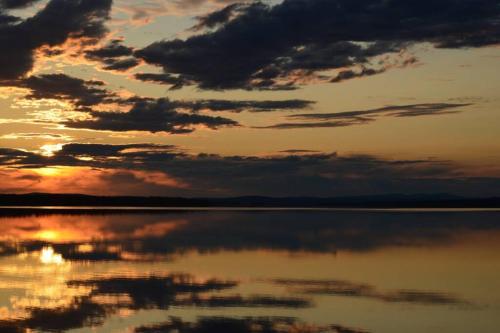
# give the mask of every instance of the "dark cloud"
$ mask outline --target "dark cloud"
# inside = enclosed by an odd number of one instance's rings
[[[386,302],[400,302],[427,305],[469,305],[470,303],[466,301],[448,293],[427,291],[409,290],[382,291],[371,285],[341,280],[304,280],[282,279],[275,279],[274,283],[281,286],[287,286],[291,292],[300,292],[308,294],[340,296],[349,297],[358,297],[369,298]]]
[[[195,111],[203,110],[237,112],[247,111],[254,112],[262,112],[290,110],[297,110],[309,108],[315,102],[304,100],[288,100],[274,101],[270,100],[258,101],[239,101],[217,100],[203,100],[184,102],[185,106]]]
[[[305,299],[296,297],[284,297],[262,296],[255,296],[245,297],[238,295],[231,296],[213,296],[207,297],[193,296],[189,298],[184,298],[176,301],[175,306],[192,306],[212,308],[229,307],[247,307],[251,308],[255,307],[262,308],[270,308],[268,307],[277,308],[306,308],[312,306],[311,302]]]
[[[358,78],[375,75],[381,73],[385,71],[385,69],[379,69],[379,70],[368,68],[364,68],[360,71],[348,70],[341,71],[334,77],[330,80],[330,82],[335,83],[344,81],[356,78]]]
[[[0,247],[5,255],[37,251],[49,245],[66,259],[75,261],[124,260],[131,254],[138,260],[164,259],[175,260],[188,253],[216,253],[220,251],[255,251],[262,250],[295,253],[312,253],[333,254],[347,252],[371,252],[389,248],[417,248],[452,247],[466,239],[473,241],[491,234],[498,234],[500,227],[497,222],[500,214],[496,212],[410,211],[340,211],[319,210],[315,211],[287,210],[281,211],[271,210],[264,212],[243,210],[239,211],[212,211],[208,219],[206,210],[194,211],[187,209],[172,209],[165,211],[139,210],[129,211],[125,217],[122,210],[74,209],[52,211],[27,209],[1,209],[0,214],[3,220],[3,233],[7,236],[14,235],[20,230],[37,232],[44,230],[38,219],[24,219],[18,218],[41,216],[62,218],[76,213],[92,216],[78,227],[100,228],[103,237],[92,241],[93,251],[82,253],[79,249],[80,243],[56,244],[26,240],[0,242]],[[358,200],[360,207],[368,201],[374,202],[377,198],[362,197],[358,198],[344,198],[346,203]],[[296,197],[296,208],[309,199]],[[173,198],[171,202],[183,204],[187,202]],[[155,198],[148,197],[144,203],[155,202]],[[393,295],[395,291],[383,291],[383,295]],[[205,199],[196,199],[202,205],[207,203]],[[245,202],[245,198],[238,198],[236,202]],[[110,245],[121,250],[110,250]],[[73,202],[78,202],[78,196]]]
[[[11,23],[5,24],[6,19],[4,15],[4,24],[0,25],[0,45],[4,46],[0,55],[0,80],[16,79],[24,75],[33,68],[35,50],[43,46],[53,47],[62,44],[69,38],[77,38],[94,39],[102,37],[106,30],[104,24],[108,17],[112,0],[90,0],[84,1],[62,0],[51,0],[46,6],[32,17],[25,20],[8,19]],[[3,3],[11,8],[27,5],[32,1],[23,1],[17,2],[9,1]]]
[[[107,313],[107,309],[103,306],[93,302],[87,297],[75,298],[70,305],[66,307],[46,308],[31,308],[29,311],[29,317],[24,319],[0,320],[0,328],[2,332],[26,333],[32,330],[50,332],[61,332],[73,329],[98,325],[102,323]]]
[[[122,234],[124,241],[119,243],[124,250],[133,252],[182,255],[193,251],[201,253],[213,253],[219,251],[236,251],[255,250],[321,253],[330,254],[346,252],[364,252],[375,251],[386,248],[432,247],[453,244],[464,237],[481,234],[487,231],[495,232],[500,229],[496,222],[498,214],[491,215],[487,213],[463,215],[459,213],[397,213],[391,212],[372,214],[365,212],[331,212],[325,211],[303,213],[296,211],[268,212],[264,214],[244,212],[223,212],[213,215],[207,220],[206,213],[185,213],[181,212],[153,217],[141,216],[142,220],[138,219],[135,227],[127,232],[133,235],[135,228],[144,228],[143,222],[153,226],[159,223],[181,219],[188,222],[163,235],[153,235],[127,242],[127,236]],[[124,232],[119,224],[109,231]],[[241,222],[234,225],[236,219]],[[476,222],[481,218],[481,223]],[[269,225],[271,219],[273,224]]]
[[[192,133],[197,125],[202,125],[212,129],[217,129],[221,127],[229,127],[240,126],[237,122],[228,118],[198,114],[201,110],[214,111],[243,112],[241,111],[262,112],[303,109],[307,108],[314,102],[301,100],[265,101],[236,101],[218,100],[172,101],[166,98],[152,99],[135,97],[127,100],[112,99],[109,93],[101,89],[91,89],[85,88],[76,93],[73,89],[73,96],[68,94],[69,98],[76,98],[77,104],[89,105],[93,98],[96,103],[112,102],[120,104],[132,104],[131,108],[126,112],[105,112],[88,110],[93,119],[81,120],[69,120],[64,123],[65,127],[76,128],[83,128],[97,130],[120,131],[133,131],[164,132],[175,134]]]
[[[17,22],[21,20],[17,17],[9,15],[3,14],[0,11],[0,29],[4,26],[12,24]]]
[[[141,278],[115,277],[117,278],[75,281],[69,281],[68,285],[73,287],[84,286],[93,287],[91,295],[115,295],[124,294],[129,296],[131,300],[131,304],[121,305],[124,307],[128,307],[136,309],[145,309],[156,308],[167,309],[174,304],[178,296],[230,289],[236,286],[238,282],[230,281],[208,280],[204,282],[197,282],[194,277],[186,274],[176,274],[163,277],[154,276]]]
[[[172,103],[167,99],[159,99],[157,100],[140,100],[136,102],[128,112],[102,112],[90,111],[89,113],[93,118],[89,120],[69,120],[64,123],[65,126],[71,128],[81,128],[97,130],[118,131],[146,131],[154,133],[159,132],[165,132],[173,134],[192,133],[197,125],[202,125],[212,129],[217,129],[221,127],[230,127],[239,126],[237,122],[228,118],[218,117],[188,113],[183,113],[176,111],[176,105]]]
[[[150,188],[151,193],[166,195],[171,194],[189,196],[227,196],[250,195],[291,196],[331,196],[368,195],[390,193],[440,193],[447,192],[461,195],[482,197],[499,195],[497,184],[500,180],[493,176],[475,177],[467,175],[463,168],[450,162],[432,159],[418,160],[390,160],[367,155],[352,155],[340,156],[334,153],[330,154],[322,153],[312,154],[267,156],[223,156],[212,154],[203,154],[193,155],[155,147],[129,150],[120,147],[115,155],[109,158],[103,157],[100,151],[108,149],[104,146],[97,147],[93,155],[91,145],[88,150],[85,145],[74,144],[70,150],[86,150],[85,154],[75,155],[63,149],[52,156],[44,156],[36,153],[4,148],[0,153],[0,159],[5,167],[14,166],[23,168],[41,166],[77,166],[110,169],[127,169],[147,172],[152,171],[164,173],[189,185],[185,188],[176,188],[174,193],[171,188],[162,186]],[[123,173],[107,174],[108,182],[128,181]],[[139,119],[135,130],[150,125],[149,120]],[[179,122],[171,122],[160,126],[181,126]],[[151,130],[165,130],[166,127],[147,128]],[[182,117],[182,126],[188,126]],[[159,119],[155,114],[154,118],[157,124]],[[117,151],[111,146],[109,151]],[[82,160],[81,156],[91,158]],[[173,128],[177,132],[182,128]]]
[[[16,149],[4,148],[0,148],[0,163],[3,164],[7,165],[11,164],[15,164],[23,160],[26,161],[32,160],[34,162],[35,160],[38,161],[34,163],[38,163],[40,156],[34,153]]]
[[[109,70],[124,71],[134,67],[140,64],[140,61],[134,57],[132,57],[133,53],[133,48],[123,45],[121,40],[113,40],[103,47],[98,49],[91,50],[85,51],[85,57],[91,60],[100,62],[104,65],[103,69]]]
[[[332,121],[318,122],[296,123],[281,123],[268,126],[254,127],[260,129],[292,129],[315,128],[327,128],[344,127],[363,124],[370,122],[372,120],[364,119],[355,119],[351,120]]]
[[[25,79],[12,82],[11,84],[20,87],[30,89],[32,92],[25,97],[29,99],[48,99],[65,100],[74,103],[77,108],[81,108],[88,110],[92,107],[100,104],[112,102],[116,100],[116,96],[104,88],[105,83],[101,81],[89,80],[84,80],[63,74],[44,74],[37,76],[31,76]]]
[[[397,57],[411,45],[427,42],[442,48],[480,47],[500,43],[499,7],[496,0],[465,1],[461,0],[419,1],[393,0],[389,1],[375,0],[362,1],[340,0],[286,0],[272,7],[259,2],[240,7],[232,5],[200,19],[200,27],[220,27],[216,30],[198,34],[184,40],[159,41],[137,51],[135,55],[149,63],[163,67],[165,73],[180,75],[183,80],[190,81],[205,89],[278,89],[292,86],[303,77],[314,76],[319,71],[362,65],[366,68],[365,75],[383,71],[386,65],[372,67],[374,57],[391,54]],[[236,8],[239,14],[233,17]]]
[[[114,277],[91,280],[75,280],[67,282],[69,288],[89,287],[91,290],[89,294],[81,297],[74,297],[69,305],[49,308],[35,307],[26,308],[28,315],[24,318],[5,320],[0,320],[0,328],[2,332],[27,332],[32,330],[54,332],[59,332],[86,327],[95,327],[103,324],[106,318],[122,309],[129,309],[140,310],[157,308],[166,310],[172,306],[185,307],[199,306],[204,307],[287,307],[296,308],[310,306],[308,301],[298,298],[277,298],[270,296],[255,296],[247,298],[239,296],[211,296],[207,298],[204,294],[234,288],[239,284],[233,281],[222,281],[214,279],[198,282],[194,276],[186,274],[173,274],[168,276],[128,277]],[[129,300],[110,303],[98,301],[100,296],[110,298],[127,295]]]
[[[216,129],[226,126],[230,127],[239,126],[237,122],[228,118],[200,114],[200,111],[212,111],[243,112],[241,111],[262,112],[300,110],[309,108],[315,102],[296,99],[286,100],[242,100],[238,101],[210,99],[206,100],[170,100],[166,98],[155,99],[136,96],[128,98],[123,98],[105,88],[105,82],[94,80],[85,80],[69,76],[65,74],[42,74],[42,75],[4,82],[3,85],[26,88],[31,91],[25,98],[30,99],[53,99],[71,102],[77,111],[86,112],[90,119],[68,120],[63,123],[66,127],[113,131],[133,131],[164,132],[175,134],[192,133],[197,125],[202,125],[212,129]],[[114,108],[125,107],[129,110],[105,111],[96,111],[97,106],[110,106]]]
[[[65,135],[60,134],[48,133],[10,133],[12,134],[8,134],[1,136],[0,137],[0,138],[5,139],[7,138],[18,139],[16,138],[23,139],[68,139],[69,137]]]
[[[315,150],[299,149],[287,149],[289,150],[284,150],[279,152],[282,153],[297,154],[320,153],[320,152]]]
[[[0,0],[0,9],[17,9],[27,7],[39,1],[40,0]]]
[[[133,53],[133,48],[122,45],[122,40],[113,40],[103,47],[98,49],[85,51],[86,58],[97,60],[109,58],[117,58],[127,56],[131,56]]]
[[[136,328],[134,333],[180,332],[178,333],[218,333],[222,332],[241,333],[367,333],[367,331],[349,328],[339,325],[331,325],[319,326],[302,323],[295,319],[291,318],[278,317],[264,318],[241,318],[219,317],[201,317],[196,323],[184,322],[183,319],[171,317],[170,320],[164,323]]]
[[[226,23],[241,9],[245,7],[245,5],[240,3],[235,3],[227,6],[217,11],[215,11],[206,15],[198,17],[198,23],[191,29],[195,31],[200,30],[206,28],[214,28],[218,26]]]
[[[50,331],[62,332],[63,331],[88,326],[94,326],[102,323],[106,315],[106,308],[93,302],[87,297],[75,298],[73,302],[67,307],[61,307],[53,309],[35,308],[31,310],[30,317],[21,322],[19,326],[29,328],[33,330]]]
[[[104,61],[105,66],[103,68],[106,70],[125,71],[139,65],[140,62],[135,58],[131,57],[128,58],[120,59],[109,58]]]
[[[172,306],[183,307],[206,307],[213,308],[246,307],[305,308],[313,305],[303,298],[293,297],[254,296],[246,297],[238,295],[205,295],[210,292],[232,289],[239,284],[233,281],[208,280],[204,282],[196,282],[193,276],[185,274],[175,274],[164,277],[124,278],[114,278],[78,281],[71,281],[67,284],[72,287],[87,286],[92,288],[91,296],[120,295],[126,295],[130,297],[130,303],[116,304],[117,307],[137,309],[149,309],[154,308],[167,309]]]
[[[317,128],[344,127],[369,123],[375,121],[381,117],[411,117],[435,115],[440,115],[458,113],[462,111],[456,109],[473,105],[471,104],[435,103],[427,103],[425,104],[397,105],[392,105],[374,109],[364,110],[333,113],[321,113],[299,114],[289,115],[287,118],[295,120],[307,120],[310,122],[305,122],[281,123],[269,126],[257,127],[267,129],[286,129]]]
[[[401,117],[408,117],[428,115],[436,115],[441,114],[456,113],[461,112],[455,109],[473,105],[471,104],[436,103],[428,103],[424,104],[392,105],[373,109],[357,111],[353,111],[334,113],[301,114],[290,115],[289,118],[296,119],[330,120],[333,119],[353,119],[369,116],[377,115]]]
[[[140,144],[111,145],[107,144],[84,144],[73,143],[64,145],[58,154],[62,156],[81,156],[96,157],[117,156],[121,155],[126,156],[132,156],[137,153],[140,156],[145,153],[149,154],[154,152],[161,153],[165,155],[169,153],[177,152],[176,146],[170,145]]]
[[[237,306],[244,307],[290,307],[294,308],[308,306],[308,302],[298,298],[286,298],[262,297],[256,296],[248,298],[237,296],[217,296],[206,298],[201,294],[233,288],[238,284],[231,281],[207,280],[203,282],[196,281],[195,277],[185,274],[173,274],[165,277],[155,276],[131,278],[127,277],[115,277],[92,280],[71,281],[67,283],[69,288],[87,287],[91,288],[90,294],[80,297],[74,297],[70,304],[65,306],[50,308],[32,307],[27,309],[28,314],[26,318],[6,320],[0,320],[0,329],[4,332],[27,332],[31,330],[57,332],[86,327],[93,327],[102,325],[106,318],[121,309],[133,309],[137,310],[158,308],[159,309],[167,309],[172,306],[231,307]],[[120,295],[127,295],[130,299],[126,301],[117,301],[111,304],[98,301],[99,296],[112,298]]]
[[[163,73],[165,74],[149,73],[139,73],[134,75],[135,79],[147,82],[151,82],[161,84],[170,85],[170,90],[176,90],[181,88],[185,85],[191,84],[190,82],[179,76]]]

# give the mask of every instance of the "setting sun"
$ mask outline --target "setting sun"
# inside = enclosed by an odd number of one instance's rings
[[[52,230],[44,230],[39,232],[38,232],[34,235],[36,239],[48,241],[57,241],[60,237],[59,232]]]
[[[41,155],[48,157],[54,156],[56,152],[61,150],[63,147],[63,145],[61,144],[47,144],[40,147],[41,153]]]
[[[61,174],[62,172],[60,168],[56,167],[46,167],[44,168],[34,169],[35,172],[43,176],[48,177],[57,176]]]

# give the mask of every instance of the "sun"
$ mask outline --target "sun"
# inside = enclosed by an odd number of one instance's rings
[[[48,157],[54,156],[56,152],[61,150],[63,148],[63,144],[47,144],[40,147],[41,155]]]
[[[35,234],[35,237],[38,239],[48,241],[54,241],[60,238],[60,236],[58,232],[53,230],[44,230]]]
[[[35,172],[42,176],[48,177],[57,176],[61,174],[61,169],[56,167],[43,167],[45,168],[41,168],[35,169]]]

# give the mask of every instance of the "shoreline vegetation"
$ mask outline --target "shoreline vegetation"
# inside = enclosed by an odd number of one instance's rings
[[[0,210],[25,208],[30,209],[43,208],[47,209],[54,208],[74,207],[80,209],[92,209],[96,207],[106,208],[107,210],[136,209],[146,208],[161,209],[183,208],[188,209],[201,208],[260,208],[264,209],[271,208],[300,209],[317,208],[328,208],[347,209],[351,208],[382,209],[427,208],[437,209],[442,208],[500,208],[500,197],[480,198],[469,198],[445,194],[437,194],[429,195],[423,194],[409,195],[397,194],[368,196],[336,197],[325,198],[321,197],[279,197],[249,196],[218,198],[149,197],[131,196],[98,196],[75,194],[28,193],[30,194],[0,194]]]

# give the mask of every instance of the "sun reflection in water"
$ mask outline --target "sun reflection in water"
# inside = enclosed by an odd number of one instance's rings
[[[40,255],[40,261],[44,264],[53,264],[60,265],[64,263],[64,260],[61,254],[55,253],[54,249],[51,247],[44,247],[41,252]]]

